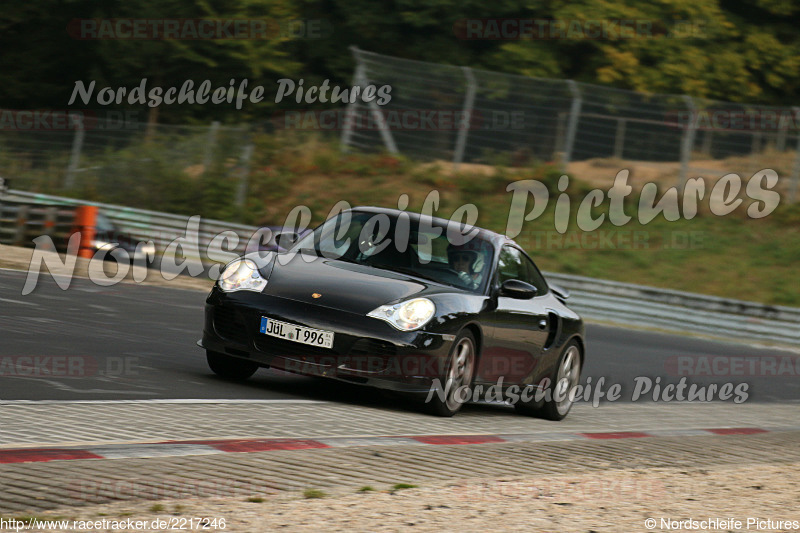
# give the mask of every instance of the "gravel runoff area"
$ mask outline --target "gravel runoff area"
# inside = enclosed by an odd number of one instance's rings
[[[151,268],[144,272],[142,267],[132,267],[122,282],[184,289],[206,291],[210,290],[214,282],[206,277],[195,278],[183,275],[171,276],[173,279],[166,280],[158,268]],[[93,274],[102,279],[115,277],[117,264],[113,261],[106,262],[77,258],[74,273],[65,267],[57,266],[52,269],[52,275],[67,275],[73,274],[77,277],[88,278]],[[28,271],[30,265],[34,249],[0,244],[0,268],[7,268]],[[47,257],[46,261],[55,265],[66,262],[64,256],[51,252],[42,252]],[[42,266],[40,277],[49,277],[47,266]],[[134,276],[138,280],[142,274],[145,274],[143,281],[135,281]]]
[[[151,525],[156,518],[176,524],[199,518],[225,520],[225,531],[242,532],[284,531],[520,531],[611,532],[688,530],[686,520],[720,520],[698,531],[793,531],[800,526],[800,462],[755,465],[730,465],[709,467],[633,469],[542,476],[535,479],[526,478],[465,479],[411,488],[376,487],[356,493],[311,494],[285,493],[263,498],[201,499],[125,502],[43,512],[35,516],[42,519],[58,516],[62,519],[95,521],[144,521]],[[92,531],[116,531],[99,524]],[[169,530],[147,527],[146,531]],[[645,522],[655,518],[655,527]]]

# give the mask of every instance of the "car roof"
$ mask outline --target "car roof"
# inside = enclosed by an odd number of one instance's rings
[[[396,217],[403,213],[407,214],[410,220],[417,223],[423,220],[427,220],[438,225],[446,225],[452,222],[447,219],[414,212],[382,207],[372,206],[358,206],[350,209],[350,211],[356,211],[380,214],[385,214]],[[514,244],[519,246],[514,240],[506,236],[478,226],[474,226],[479,232],[479,236],[483,239],[491,242],[499,248],[502,244]]]

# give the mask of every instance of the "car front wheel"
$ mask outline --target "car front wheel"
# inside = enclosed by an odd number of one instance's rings
[[[453,416],[461,407],[466,402],[462,399],[464,387],[471,387],[477,357],[475,340],[471,332],[465,330],[456,338],[448,361],[446,374],[441,381],[441,390],[436,390],[427,403],[427,409],[430,413],[438,416],[449,417]]]
[[[549,389],[545,395],[544,399],[536,403],[533,399],[529,402],[518,401],[515,405],[516,411],[522,414],[539,417],[550,420],[559,421],[565,418],[571,409],[573,402],[569,394],[579,383],[581,368],[581,353],[578,343],[573,340],[566,345],[559,358],[555,369],[550,377]]]
[[[247,361],[243,361],[221,353],[207,350],[207,361],[210,368],[215,374],[227,379],[241,381],[245,380],[252,376],[258,370],[259,365]]]

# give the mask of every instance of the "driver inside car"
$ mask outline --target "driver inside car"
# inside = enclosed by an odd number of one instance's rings
[[[448,261],[451,268],[457,272],[460,280],[470,289],[476,289],[480,285],[481,279],[481,272],[475,270],[479,261],[480,255],[477,251],[451,245],[448,248]]]

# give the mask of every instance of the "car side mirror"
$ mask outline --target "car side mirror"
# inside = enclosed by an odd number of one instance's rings
[[[538,289],[529,283],[516,279],[512,279],[504,282],[501,286],[499,295],[511,298],[523,300],[532,298],[537,295]]]

